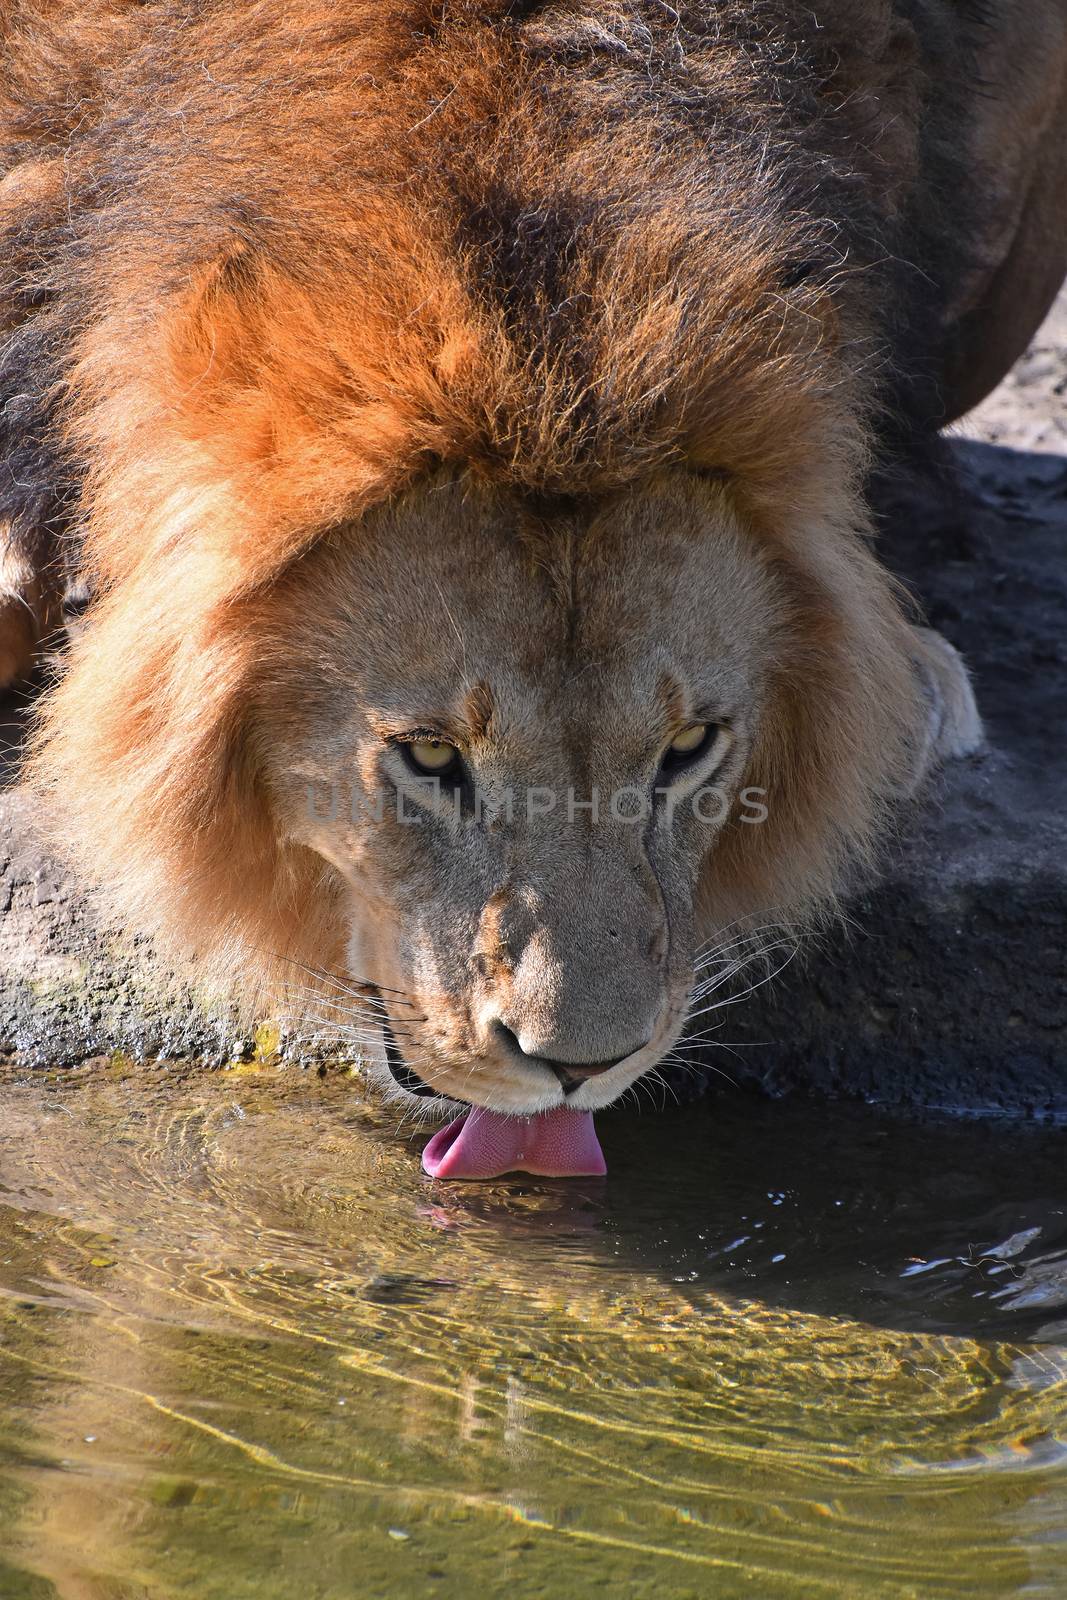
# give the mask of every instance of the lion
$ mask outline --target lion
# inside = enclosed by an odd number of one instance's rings
[[[1,0],[0,357],[0,679],[25,674],[75,577],[90,588],[88,613],[39,709],[31,765],[73,855],[131,927],[202,979],[238,987],[250,1006],[294,1002],[294,974],[334,1004],[395,1096],[523,1114],[607,1106],[666,1058],[709,994],[778,931],[819,926],[873,867],[893,821],[938,761],[976,750],[982,730],[964,663],[922,620],[876,556],[869,490],[872,474],[916,454],[995,385],[1030,339],[1067,269],[1067,19],[1058,0],[1001,8],[970,0],[748,0],[698,5],[646,0]]]

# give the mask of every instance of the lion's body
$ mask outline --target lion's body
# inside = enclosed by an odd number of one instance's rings
[[[660,4],[196,4],[8,0],[0,10],[0,212],[4,249],[0,320],[8,335],[0,383],[15,489],[4,487],[0,517],[39,527],[63,518],[86,473],[101,465],[62,442],[53,413],[73,364],[87,359],[110,400],[130,379],[114,341],[145,335],[136,366],[159,359],[149,343],[199,278],[249,253],[312,303],[282,307],[303,335],[336,339],[347,317],[341,373],[301,372],[292,347],[274,350],[276,386],[365,381],[378,394],[398,362],[399,402],[380,416],[372,472],[399,477],[419,449],[485,457],[540,489],[635,477],[709,426],[768,443],[769,379],[749,397],[736,391],[768,346],[765,292],[774,281],[832,286],[832,319],[854,342],[855,402],[895,435],[931,429],[975,403],[1020,353],[1067,270],[1062,194],[1067,186],[1067,20],[1058,2],[990,7],[986,0],[833,0],[813,13],[795,0],[747,0],[678,9]],[[451,350],[453,385],[428,372],[427,338],[469,333],[473,302],[484,297],[513,350],[467,375],[462,346]],[[637,304],[653,273],[677,285],[671,305]],[[410,349],[395,350],[399,319],[417,309],[424,322]],[[586,316],[589,295],[613,297],[613,325]],[[751,444],[701,440],[716,460]],[[542,394],[547,349],[556,387]]]
[[[380,508],[410,502],[414,524],[447,547],[450,525],[423,509],[429,484],[462,480],[493,526],[503,502],[550,532],[522,582],[571,583],[559,554],[625,500],[639,506],[674,474],[697,474],[717,539],[746,552],[755,578],[730,557],[740,613],[758,588],[768,665],[752,678],[750,771],[782,774],[783,802],[757,844],[727,829],[696,899],[709,920],[779,907],[794,917],[834,896],[848,858],[865,857],[917,743],[916,653],[936,680],[945,663],[915,640],[864,541],[863,483],[872,461],[931,435],[1000,379],[1044,313],[1067,265],[1067,17],[1059,0],[824,0],[722,0],[718,4],[252,0],[119,2],[0,0],[0,454],[0,675],[27,603],[49,616],[48,569],[71,534],[97,594],[88,631],[45,711],[38,770],[59,786],[73,835],[133,921],[243,959],[284,939],[308,961],[344,966],[343,870],[326,844],[280,829],[279,775],[263,752],[275,730],[247,726],[264,681],[299,632],[308,679],[339,664],[274,603],[340,539],[355,560]],[[477,584],[442,599],[459,634],[478,610]],[[649,611],[629,636],[654,651],[664,618]],[[704,579],[709,617],[722,600],[711,546]]]

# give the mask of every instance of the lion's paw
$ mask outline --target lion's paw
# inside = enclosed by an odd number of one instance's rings
[[[31,564],[5,544],[4,531],[0,525],[0,692],[30,676],[36,663],[40,643],[58,621],[59,597],[54,585],[44,574],[35,572]]]
[[[927,706],[927,719],[916,777],[918,782],[930,767],[943,760],[962,757],[975,753],[981,746],[984,738],[983,727],[967,668],[957,649],[937,631],[926,628],[915,628],[915,665],[920,677]]]
[[[35,616],[30,608],[18,597],[0,595],[0,692],[30,675],[34,664],[38,633]]]

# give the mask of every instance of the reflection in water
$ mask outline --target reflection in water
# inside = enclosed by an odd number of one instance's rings
[[[729,1100],[659,1118],[603,1118],[610,1178],[581,1184],[527,1180],[466,1187],[432,1184],[352,1080],[278,1073],[198,1079],[149,1069],[0,1086],[0,1593],[4,1600],[281,1600],[486,1594],[807,1597],[1062,1596],[1067,1590],[1067,1240],[1059,1137],[950,1126],[918,1131],[861,1114],[805,1112]]]

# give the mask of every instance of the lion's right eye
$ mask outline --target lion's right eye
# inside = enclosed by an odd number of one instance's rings
[[[444,740],[432,739],[419,739],[402,742],[401,749],[405,759],[414,772],[421,776],[448,778],[458,775],[461,764],[460,752],[456,746]]]

